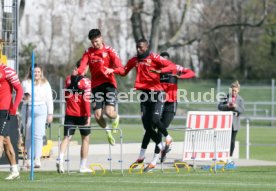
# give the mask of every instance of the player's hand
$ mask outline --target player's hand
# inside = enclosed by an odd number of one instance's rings
[[[31,95],[28,93],[24,93],[23,97],[23,101],[29,101],[31,99]]]
[[[180,78],[180,75],[176,74],[171,74],[169,75],[173,76],[177,78]]]
[[[234,103],[230,102],[229,104],[228,102],[228,108],[236,108],[237,105]]]
[[[92,117],[88,117],[86,122],[85,126],[90,126],[91,118]]]
[[[161,70],[157,70],[151,69],[149,71],[153,73],[155,73],[160,74],[161,72]]]
[[[114,73],[114,69],[106,67],[105,68],[104,66],[105,70],[104,74],[107,75]]]
[[[48,114],[47,119],[47,123],[52,123],[53,119],[53,115],[52,114]]]

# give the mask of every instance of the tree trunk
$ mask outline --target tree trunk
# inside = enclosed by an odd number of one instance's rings
[[[19,6],[19,22],[20,22],[24,12],[25,6],[25,0],[21,0]]]
[[[161,0],[154,0],[154,9],[152,21],[151,35],[150,38],[150,50],[154,51],[152,52],[157,52],[158,48],[159,41],[160,21],[161,15],[161,11],[162,7]]]
[[[144,2],[143,0],[133,0],[131,1],[132,9],[132,14],[131,19],[133,34],[136,43],[139,39],[144,38],[145,38],[143,31],[141,15],[141,11],[143,10],[143,6]]]

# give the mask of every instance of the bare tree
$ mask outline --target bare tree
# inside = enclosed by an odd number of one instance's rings
[[[223,63],[233,63],[233,60],[228,59],[223,56],[228,48],[223,43],[224,43],[230,40],[234,48],[234,65],[238,65],[238,69],[245,79],[248,73],[247,68],[247,59],[245,51],[245,42],[247,39],[247,29],[258,28],[262,27],[267,16],[267,0],[263,0],[252,5],[251,1],[238,0],[224,1],[217,0],[213,1],[194,1],[192,6],[190,0],[182,1],[184,5],[182,9],[181,19],[174,31],[172,31],[171,26],[164,28],[168,31],[171,31],[170,35],[160,41],[160,18],[167,13],[164,12],[164,1],[153,0],[153,12],[145,12],[145,2],[142,0],[132,0],[132,15],[131,19],[132,25],[133,35],[136,41],[146,36],[143,23],[145,17],[151,15],[151,22],[149,39],[152,51],[161,51],[170,48],[175,48],[190,45],[196,42],[204,43],[203,39],[210,39],[208,40],[213,46],[214,60],[217,66],[216,72],[220,75],[222,69],[221,67]],[[197,4],[201,3],[203,8],[198,10],[197,14],[200,14],[200,18],[197,23],[191,23],[198,27],[189,30],[193,27],[186,27],[184,31],[185,24],[190,25],[185,20],[187,13],[193,5]],[[262,12],[258,11],[258,15],[253,17],[252,13],[255,4],[260,11],[262,8]],[[224,36],[219,34],[224,32],[229,35],[229,38],[224,38]],[[211,40],[215,34],[217,41]],[[218,43],[220,39],[224,39],[222,43]],[[182,37],[184,32],[187,37]],[[199,22],[201,20],[203,24]]]

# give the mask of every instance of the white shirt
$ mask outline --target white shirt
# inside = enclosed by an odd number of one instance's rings
[[[46,104],[47,108],[47,113],[49,114],[53,114],[53,101],[52,90],[50,85],[48,81],[44,82],[46,83],[36,84],[35,83],[34,90],[34,105],[39,105]],[[29,79],[22,81],[23,92],[25,93],[29,93],[31,96],[32,91],[31,90],[31,80]],[[31,101],[30,102],[31,104]]]

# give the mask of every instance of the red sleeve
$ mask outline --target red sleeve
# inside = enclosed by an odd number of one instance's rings
[[[83,55],[81,61],[80,65],[78,69],[78,74],[83,75],[84,71],[85,71],[88,64],[89,59],[88,52],[87,50]]]
[[[177,73],[181,73],[180,78],[182,79],[186,79],[195,77],[195,73],[191,70],[187,68],[185,68],[181,66],[177,65],[176,67]]]
[[[13,87],[16,92],[16,96],[11,108],[10,109],[10,114],[15,115],[17,111],[19,105],[22,99],[23,95],[23,90],[21,84],[17,84],[17,85]]]
[[[87,78],[83,78],[82,80],[82,84],[83,88],[81,89],[84,89],[84,93],[83,97],[84,96],[83,98],[85,103],[85,108],[84,108],[88,117],[91,115],[90,103],[91,93],[91,81]]]
[[[123,66],[119,57],[116,51],[112,48],[111,50],[110,48],[110,55],[113,65],[112,67],[115,69],[116,68],[123,68]]]
[[[19,105],[22,99],[23,94],[23,90],[17,74],[16,73],[12,68],[7,68],[7,70],[5,70],[6,74],[6,78],[9,83],[13,88],[15,90],[16,94],[14,101],[11,103],[9,113],[13,115],[15,115]]]
[[[135,57],[129,60],[124,68],[116,68],[114,71],[115,74],[118,74],[122,76],[126,76],[133,67],[135,67],[136,62],[136,58]]]
[[[69,87],[71,82],[71,76],[67,76],[65,82],[65,88]]]
[[[181,79],[186,79],[195,77],[195,73],[191,70],[190,69],[186,69],[186,73],[182,73],[180,76]]]
[[[154,60],[161,64],[161,72],[163,72],[162,69],[166,72],[168,72],[172,70],[174,67],[175,69],[175,66],[176,64],[172,62],[171,61],[164,58],[159,55],[154,54]]]
[[[171,72],[176,73],[176,65],[174,64],[170,64],[170,65],[161,69],[161,73],[166,73]]]

